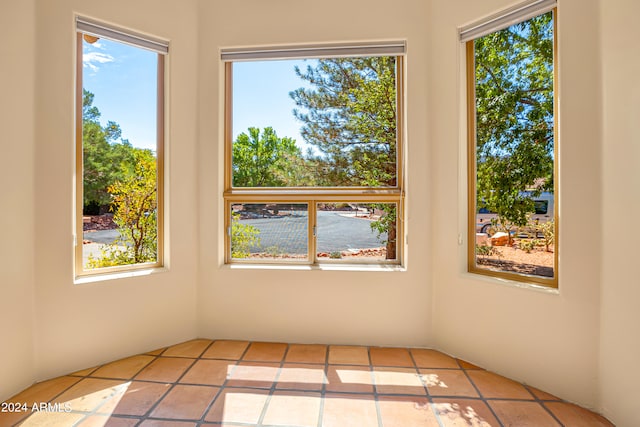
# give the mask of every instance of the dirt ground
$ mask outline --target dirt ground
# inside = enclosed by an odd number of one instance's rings
[[[498,269],[502,271],[506,271],[548,277],[553,277],[554,273],[554,258],[553,247],[550,247],[550,252],[547,252],[544,247],[537,247],[529,253],[523,250],[505,246],[495,247],[497,254],[492,256],[486,256],[478,255],[477,260],[479,267],[484,266],[490,269]]]

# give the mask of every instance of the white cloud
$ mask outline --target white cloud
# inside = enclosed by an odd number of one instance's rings
[[[110,55],[104,53],[98,52],[91,52],[83,54],[83,66],[90,68],[94,72],[98,71],[98,65],[108,63],[114,61],[114,58]]]

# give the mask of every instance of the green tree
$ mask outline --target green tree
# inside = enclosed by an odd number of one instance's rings
[[[151,150],[133,149],[133,164],[121,163],[123,179],[117,181],[107,188],[113,201],[114,215],[114,221],[117,225],[120,236],[112,244],[103,246],[101,257],[97,259],[90,259],[88,266],[92,268],[133,264],[157,261],[157,174],[156,159]]]
[[[101,114],[98,108],[93,105],[94,94],[83,89],[83,202],[87,214],[91,210],[96,211],[101,207],[106,207],[112,202],[108,189],[115,181],[124,179],[124,172],[120,165],[124,162],[131,163],[133,160],[132,156],[133,148],[129,142],[121,138],[121,127],[116,123],[110,120],[106,126],[102,126],[99,120]]]
[[[545,190],[553,191],[554,152],[553,85],[553,16],[551,12],[475,40],[476,124],[477,208],[485,207],[498,214],[498,223],[505,229],[526,224],[528,215],[534,211],[533,197]]]
[[[294,116],[303,123],[301,134],[308,143],[314,145],[321,154],[313,159],[318,175],[323,180],[318,184],[328,186],[395,186],[397,182],[396,87],[396,62],[394,57],[365,57],[361,58],[342,58],[320,59],[314,67],[308,66],[304,73],[296,66],[296,75],[310,84],[312,88],[299,88],[289,94],[300,109],[294,110]],[[382,205],[387,213],[382,220],[372,223],[372,229],[387,233],[387,259],[396,259],[396,238],[395,207],[391,208],[387,205]]]
[[[238,187],[277,187],[309,185],[311,178],[306,170],[306,165],[300,149],[297,147],[294,139],[287,137],[280,138],[272,127],[265,127],[261,133],[259,128],[249,127],[247,133],[241,133],[234,142],[232,151],[233,161],[233,186]]]

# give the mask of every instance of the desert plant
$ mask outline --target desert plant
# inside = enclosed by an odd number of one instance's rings
[[[496,256],[500,257],[500,253],[495,247],[487,245],[480,245],[476,244],[476,253],[477,255],[483,257]]]
[[[256,227],[246,224],[242,224],[239,222],[240,214],[232,214],[231,239],[231,246],[232,258],[247,258],[250,254],[250,248],[260,245],[259,231]]]
[[[538,229],[541,233],[543,237],[543,244],[545,245],[545,249],[548,253],[550,250],[550,246],[555,243],[555,222],[552,220],[538,225]]]
[[[528,239],[520,239],[519,244],[520,249],[526,252],[527,253],[531,253],[531,252],[535,247],[539,245],[540,241],[537,239],[532,238]]]

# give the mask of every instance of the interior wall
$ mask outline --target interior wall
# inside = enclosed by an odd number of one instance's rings
[[[639,233],[638,228],[638,214],[640,207],[640,136],[638,130],[638,119],[640,115],[640,49],[640,29],[637,24],[637,18],[640,14],[640,4],[633,0],[618,0],[614,2],[601,0],[603,113],[603,147],[602,151],[603,175],[603,259],[601,321],[601,352],[600,369],[601,403],[604,414],[619,426],[640,426],[640,413],[637,406],[640,400],[639,375],[634,367],[640,358],[640,341],[638,337],[640,289],[637,270]]]
[[[3,328],[0,349],[0,402],[34,382],[33,340],[34,336],[34,271],[33,266],[34,226],[34,130],[35,34],[35,0],[11,0],[0,3],[0,59],[0,126],[2,133],[0,140],[0,207],[0,222],[3,226],[0,248],[0,324]]]
[[[430,251],[428,229],[433,205],[429,201],[429,191],[425,191],[428,174],[428,145],[426,141],[426,87],[424,77],[427,71],[426,40],[426,2],[403,0],[390,4],[387,0],[328,1],[313,5],[295,0],[248,0],[221,2],[201,1],[199,14],[200,66],[200,140],[199,173],[201,209],[200,227],[201,237],[200,248],[201,276],[198,303],[200,335],[208,337],[308,343],[313,342],[383,345],[427,345],[431,342],[430,311]],[[227,47],[405,39],[408,47],[406,105],[408,189],[406,230],[409,236],[406,272],[339,271],[277,268],[231,268],[223,265],[223,110],[223,69],[219,57],[219,49]]]
[[[494,371],[589,407],[597,407],[600,278],[602,214],[596,208],[602,201],[600,154],[600,95],[598,2],[594,0],[559,0],[557,33],[559,56],[556,61],[559,74],[557,92],[559,99],[557,139],[559,232],[559,292],[548,292],[516,286],[512,283],[466,273],[466,118],[465,114],[464,47],[457,39],[457,29],[514,4],[512,0],[460,1],[434,0],[429,14],[430,52],[428,75],[430,97],[429,140],[433,150],[431,187],[434,216],[429,238],[438,247],[433,252],[432,276],[434,285],[433,326],[436,347]]]
[[[131,1],[63,0],[55,1],[37,0],[36,118],[35,217],[36,345],[35,349],[37,374],[39,380],[154,348],[194,338],[196,334],[195,300],[196,296],[197,258],[193,253],[197,245],[196,220],[197,216],[195,163],[196,155],[196,103],[197,91],[195,77],[197,67],[196,10],[194,1],[158,2],[151,0]],[[168,227],[165,232],[167,270],[148,275],[74,285],[73,255],[74,213],[74,162],[75,26],[74,17],[76,13],[171,41],[167,68],[167,149],[166,182],[167,194],[166,215]],[[94,104],[100,109],[100,99],[95,99]]]

